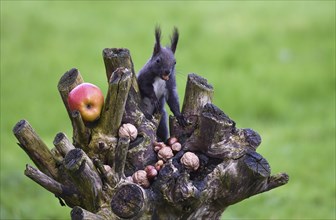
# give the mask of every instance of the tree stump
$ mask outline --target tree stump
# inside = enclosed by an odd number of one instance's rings
[[[127,49],[103,49],[103,57],[106,69],[107,82],[109,86],[104,106],[99,120],[93,123],[85,123],[78,111],[71,112],[66,101],[70,91],[84,81],[77,69],[70,69],[59,80],[58,89],[73,126],[72,142],[64,133],[57,133],[54,142],[55,148],[50,150],[26,120],[18,121],[13,130],[21,148],[26,152],[38,168],[27,165],[25,175],[52,193],[72,209],[71,214],[72,219],[185,219],[218,219],[227,207],[252,196],[286,184],[289,176],[284,173],[272,175],[267,160],[255,151],[262,141],[259,134],[251,129],[241,129],[221,110],[212,103],[213,87],[203,78],[195,74],[189,74],[187,83],[182,112],[189,124],[182,128],[172,115],[169,119],[171,136],[177,138],[183,148],[166,160],[155,178],[149,180],[150,185],[146,187],[136,183],[130,178],[136,171],[143,170],[149,165],[155,165],[160,158],[154,148],[156,141],[156,132],[161,115],[155,115],[152,120],[147,120],[140,108],[141,98],[130,54]],[[138,135],[134,140],[118,136],[118,128],[125,123],[131,123],[138,129]],[[192,152],[197,158],[197,168],[191,169],[180,160],[186,152]]]

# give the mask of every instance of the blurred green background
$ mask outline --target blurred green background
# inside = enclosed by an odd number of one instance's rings
[[[137,72],[151,55],[154,39],[154,26],[159,23],[163,30],[163,42],[167,43],[174,24],[180,29],[180,39],[176,53],[178,90],[182,101],[187,74],[194,72],[208,79],[215,89],[214,103],[233,119],[240,128],[249,127],[259,132],[264,141],[257,150],[269,161],[273,174],[285,171],[291,176],[288,184],[274,190],[248,199],[227,209],[223,215],[222,219],[335,219],[335,5],[335,1],[268,1],[159,2],[59,1],[54,2],[40,1],[1,1],[1,199],[1,219],[69,219],[70,208],[60,206],[57,198],[23,175],[26,163],[33,164],[18,146],[12,132],[13,126],[21,119],[26,118],[51,149],[55,133],[62,131],[71,136],[71,125],[57,90],[57,83],[62,74],[73,67],[78,68],[85,80],[101,87],[105,93],[107,88],[104,66],[101,53],[104,47],[125,47],[130,49]]]

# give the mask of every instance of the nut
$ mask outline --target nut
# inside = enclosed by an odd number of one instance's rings
[[[108,165],[103,165],[104,168],[106,172],[111,172],[112,170],[112,168]]]
[[[163,143],[165,142],[155,142],[153,143],[154,145],[154,149],[156,152],[160,150],[164,147],[168,147]]]
[[[180,143],[179,142],[175,142],[175,143],[171,145],[172,150],[175,152],[179,152],[180,151],[182,147]]]
[[[126,176],[126,180],[130,182],[133,182],[133,180],[132,176],[128,176],[127,178]]]
[[[147,177],[147,174],[145,170],[140,170],[136,171],[132,176],[133,180],[134,183],[138,184],[144,188],[148,188],[150,185],[150,183]]]
[[[157,161],[155,165],[154,165],[156,170],[159,171],[160,171],[160,170],[162,167],[164,163],[164,161],[162,160],[158,160],[160,161]]]
[[[147,165],[145,168],[145,170],[147,174],[147,178],[150,180],[154,179],[157,175],[158,173],[158,172],[155,167],[151,165]]]
[[[170,137],[168,140],[168,145],[171,146],[175,143],[179,141],[178,140],[176,137]]]
[[[125,124],[123,124],[119,129],[119,137],[129,137],[131,141],[135,140],[137,136],[138,132],[135,126],[129,123]]]
[[[171,148],[169,147],[165,147],[161,148],[158,152],[158,157],[162,159],[164,161],[166,161],[173,157],[174,155]]]
[[[180,161],[187,169],[195,171],[199,168],[199,159],[197,155],[191,152],[186,152],[182,157]]]

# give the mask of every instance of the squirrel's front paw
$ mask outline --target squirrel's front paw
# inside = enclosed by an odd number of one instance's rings
[[[181,114],[177,116],[176,117],[176,118],[179,124],[184,127],[188,125],[188,123],[184,116]]]

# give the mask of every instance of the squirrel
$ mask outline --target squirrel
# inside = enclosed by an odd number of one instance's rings
[[[178,28],[174,27],[170,46],[162,47],[160,42],[161,38],[161,30],[158,25],[155,29],[155,42],[152,56],[139,72],[137,77],[140,93],[142,97],[142,109],[147,119],[152,119],[153,114],[157,113],[161,113],[161,119],[158,126],[157,135],[161,141],[166,141],[168,137],[167,113],[164,107],[166,102],[167,102],[172,112],[181,126],[186,126],[187,123],[180,110],[179,100],[176,87],[175,69],[176,61],[174,54],[175,54],[179,36]]]

